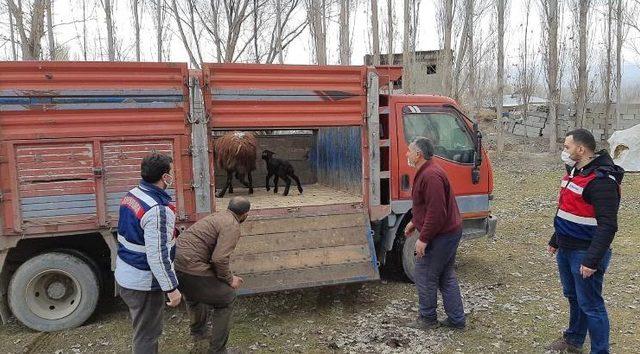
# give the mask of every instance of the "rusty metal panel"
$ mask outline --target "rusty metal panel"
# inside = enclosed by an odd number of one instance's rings
[[[366,96],[365,85],[366,67],[347,66],[264,65],[248,64],[204,64],[203,68],[205,87],[205,103],[212,127],[221,129],[242,128],[256,129],[265,128],[301,128],[333,126],[356,126],[364,124],[364,113],[366,109]]]
[[[185,118],[189,111],[187,85],[188,72],[186,64],[166,63],[117,63],[95,62],[0,62],[0,140],[112,136],[183,134]]]
[[[377,261],[368,219],[365,211],[361,209],[353,209],[349,212],[336,211],[322,215],[294,215],[278,217],[260,217],[252,213],[247,221],[241,227],[242,235],[231,259],[231,270],[246,280],[241,293],[254,293],[379,279]]]
[[[93,145],[89,142],[84,143],[31,143],[14,145],[18,185],[18,192],[20,196],[20,214],[22,222],[26,224],[55,224],[60,222],[60,218],[74,217],[84,220],[94,220],[96,213],[95,181],[93,170]]]

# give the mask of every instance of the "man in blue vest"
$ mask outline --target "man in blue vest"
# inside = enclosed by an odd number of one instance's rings
[[[168,298],[167,305],[174,307],[180,303],[181,297],[173,264],[175,253],[175,208],[169,195],[165,190],[172,185],[174,178],[172,174],[173,164],[170,156],[154,153],[144,157],[141,166],[141,174],[142,180],[138,186],[130,190],[123,198],[120,205],[118,229],[118,254],[116,262],[115,277],[121,297],[129,309],[133,326],[133,353],[158,353],[158,338],[162,332],[163,324],[162,310],[165,303],[165,293]]]
[[[566,166],[567,173],[562,180],[557,212],[554,221],[555,232],[548,244],[548,252],[556,257],[564,295],[569,300],[569,325],[561,337],[550,345],[547,349],[554,351],[580,352],[588,331],[591,341],[591,353],[609,353],[609,321],[602,293],[605,272],[608,266],[611,256],[610,246],[617,231],[617,215],[620,202],[620,185],[625,170],[614,164],[613,160],[605,150],[596,152],[596,143],[593,135],[584,128],[567,132],[561,157]]]

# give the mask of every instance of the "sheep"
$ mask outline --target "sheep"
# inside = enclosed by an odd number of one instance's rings
[[[302,194],[303,190],[299,178],[295,175],[293,167],[289,161],[273,157],[275,153],[269,150],[263,150],[262,155],[262,159],[265,160],[267,168],[266,185],[266,190],[270,191],[270,180],[273,175],[274,177],[274,193],[278,193],[278,179],[283,178],[286,184],[283,196],[287,196],[291,185],[291,177],[296,182],[299,193]]]
[[[215,159],[217,167],[227,172],[227,177],[226,182],[221,191],[216,193],[216,197],[222,198],[228,189],[229,193],[233,193],[232,179],[234,175],[244,186],[249,188],[249,194],[253,194],[252,172],[256,169],[257,142],[255,137],[252,133],[235,131],[226,133],[215,142]],[[248,182],[244,180],[246,175],[248,178]]]

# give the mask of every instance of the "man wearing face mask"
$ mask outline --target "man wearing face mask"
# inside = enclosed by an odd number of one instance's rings
[[[560,192],[557,212],[554,221],[555,232],[548,244],[548,252],[556,257],[564,295],[569,300],[569,325],[561,337],[547,348],[554,351],[580,352],[588,332],[591,339],[591,353],[609,353],[609,321],[602,293],[605,272],[608,266],[611,256],[610,246],[617,231],[617,215],[620,202],[620,185],[625,170],[616,165],[605,150],[595,152],[596,143],[592,134],[584,129],[577,129],[567,133],[561,158],[566,165],[567,174],[563,178]]]
[[[163,324],[162,309],[165,302],[165,293],[168,298],[167,306],[176,307],[180,302],[182,296],[178,289],[178,281],[173,267],[175,230],[175,208],[168,193],[164,190],[173,183],[171,156],[153,153],[145,157],[141,165],[141,174],[142,180],[139,185],[128,192],[123,198],[120,205],[118,227],[118,253],[116,262],[115,275],[119,294],[129,309],[134,330],[132,348],[134,353],[158,353],[158,338],[162,332]]]
[[[230,257],[236,246],[240,237],[240,224],[246,220],[250,207],[250,202],[244,197],[235,197],[230,200],[227,210],[216,212],[198,221],[180,236],[177,243],[176,268],[181,290],[184,294],[190,319],[190,331],[193,338],[195,351],[200,351],[208,345],[208,353],[225,353],[229,352],[226,347],[229,335],[232,310],[236,295],[236,290],[243,284],[243,279],[232,274],[229,266],[230,262]],[[209,336],[207,326],[207,318],[210,308],[213,308],[213,332]]]
[[[440,325],[457,329],[463,329],[466,323],[460,290],[454,267],[456,254],[462,235],[462,219],[452,189],[445,171],[433,161],[434,146],[428,138],[418,137],[410,145],[406,155],[409,165],[417,170],[412,187],[412,219],[405,228],[405,236],[410,237],[416,229],[419,233],[419,238],[416,242],[415,284],[418,292],[419,314],[417,320],[408,326],[426,330]],[[439,289],[442,295],[443,304],[447,318],[439,323],[437,319],[437,293]]]

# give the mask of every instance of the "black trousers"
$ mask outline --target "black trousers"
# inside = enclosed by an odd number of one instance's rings
[[[212,276],[199,276],[183,273],[178,271],[177,275],[179,282],[179,288],[184,296],[190,320],[190,331],[195,340],[209,338],[209,353],[225,353],[230,331],[233,305],[236,297],[235,289],[231,288],[227,283],[221,281],[217,278]],[[207,333],[207,322],[208,316],[213,308],[212,323],[214,327],[210,336]]]

